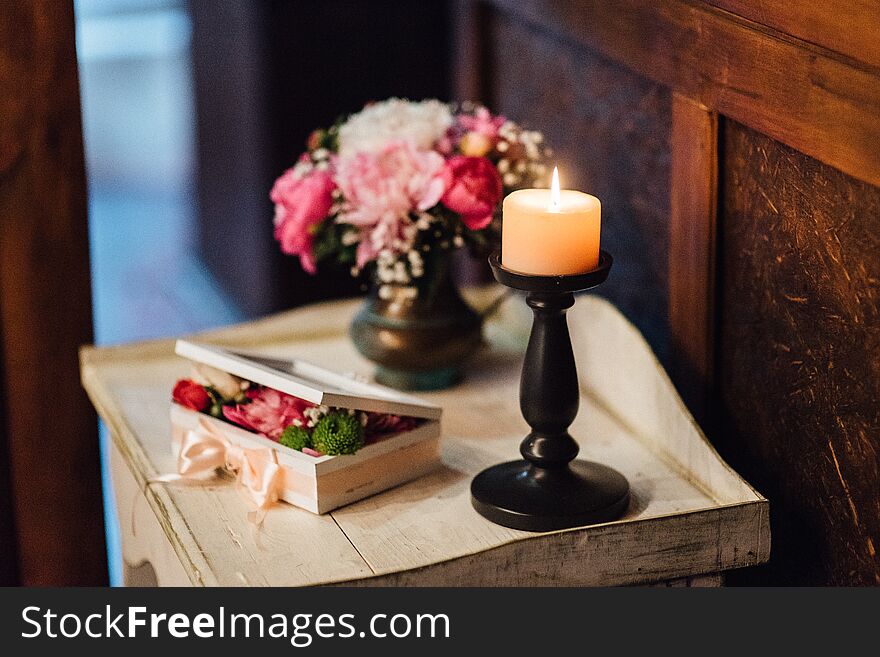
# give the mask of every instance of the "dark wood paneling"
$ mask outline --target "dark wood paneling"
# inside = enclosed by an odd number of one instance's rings
[[[594,54],[574,42],[563,39],[505,13],[492,12],[487,47],[491,77],[487,99],[496,110],[544,132],[550,145],[554,147],[564,186],[589,192],[602,199],[602,246],[614,255],[616,265],[607,283],[596,291],[611,298],[640,328],[663,359],[668,347],[667,316],[667,267],[669,200],[670,93],[661,88]]]
[[[880,5],[874,0],[788,0],[784,2],[764,2],[757,0],[706,0],[706,3],[724,9],[767,27],[828,49],[859,62],[880,68]]]
[[[17,541],[19,579],[23,584],[100,584],[107,581],[96,417],[79,383],[78,346],[91,340],[91,314],[88,251],[87,207],[72,3],[52,0],[32,0],[6,4],[0,15],[0,354],[8,454],[0,455],[9,464]]]
[[[874,69],[867,70],[806,42],[770,33],[765,27],[707,5],[680,0],[660,0],[649,3],[639,0],[489,0],[493,5],[573,39],[686,96],[862,180],[880,185],[880,79]]]
[[[880,494],[880,249],[880,189],[866,185],[747,128],[732,123],[726,127],[723,194],[722,269],[723,306],[719,351],[719,384],[727,429],[722,452],[772,501],[773,547],[770,566],[759,581],[768,583],[880,585]]]
[[[719,116],[711,110],[677,94],[673,94],[671,148],[669,270],[669,321],[672,350],[670,361],[671,375],[688,406],[699,420],[706,420],[709,398],[714,372],[714,344],[716,244],[716,230]]]

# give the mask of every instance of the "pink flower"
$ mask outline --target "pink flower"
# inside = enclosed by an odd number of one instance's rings
[[[461,215],[462,220],[470,230],[479,230],[485,228],[491,221],[502,195],[502,182],[496,167],[487,159],[483,157],[453,156],[446,163],[447,189],[440,201],[449,209]]]
[[[223,407],[224,416],[230,421],[244,428],[264,435],[277,441],[284,429],[296,420],[304,423],[305,419],[303,414],[304,410],[314,405],[309,402],[270,388],[260,388],[255,391],[248,391],[248,395],[251,399],[250,403]]]
[[[340,158],[337,166],[336,181],[346,201],[339,220],[361,227],[361,241],[358,248],[358,266],[363,266],[384,249],[393,249],[396,241],[405,239],[406,228],[411,224],[410,216],[412,212],[427,210],[438,203],[445,190],[444,158],[434,150],[419,150],[410,141],[393,141],[377,153],[361,152],[353,156]]]
[[[312,249],[314,227],[327,217],[331,209],[333,201],[332,195],[335,185],[331,173],[326,170],[313,169],[304,174],[294,166],[277,179],[270,193],[270,198],[275,204],[275,237],[284,253],[299,256],[303,268],[310,273],[315,273],[316,267]]]
[[[466,131],[475,132],[485,136],[493,140],[497,138],[499,129],[507,120],[504,116],[500,115],[494,116],[484,107],[479,107],[473,115],[462,114],[457,117],[457,124]]]
[[[386,435],[399,433],[410,431],[416,427],[418,422],[415,418],[390,414],[371,412],[367,414],[367,423],[365,427],[365,436],[367,441],[371,441],[381,436]]]

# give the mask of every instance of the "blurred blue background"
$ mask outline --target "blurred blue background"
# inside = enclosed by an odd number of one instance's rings
[[[195,120],[190,46],[191,24],[185,1],[175,0],[76,0],[77,42],[89,191],[89,214],[95,341],[104,344],[168,336],[238,321],[243,316],[234,303],[225,295],[199,258],[196,241]],[[102,426],[101,434],[106,520],[111,585],[122,584],[122,567],[118,533],[107,464],[107,430]]]

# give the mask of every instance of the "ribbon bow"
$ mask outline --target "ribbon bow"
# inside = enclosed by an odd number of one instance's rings
[[[268,508],[278,500],[282,485],[282,470],[274,450],[268,447],[254,448],[244,448],[232,443],[218,430],[201,419],[198,428],[187,432],[181,442],[178,460],[178,475],[165,475],[152,479],[150,483],[167,482],[189,479],[201,479],[218,468],[222,468],[234,475],[246,495],[257,506],[257,515],[248,517],[259,525]]]

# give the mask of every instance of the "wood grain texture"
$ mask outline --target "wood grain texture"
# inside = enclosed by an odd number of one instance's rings
[[[638,331],[604,300],[583,296],[571,312],[574,348],[581,357],[582,410],[572,429],[586,458],[605,462],[625,473],[633,488],[633,503],[622,521],[575,530],[535,535],[494,525],[478,515],[470,506],[469,481],[484,467],[513,457],[526,428],[517,406],[518,374],[530,316],[521,298],[510,299],[487,329],[488,348],[474,360],[467,381],[457,388],[425,396],[444,407],[443,468],[432,474],[320,517],[282,503],[271,510],[260,533],[246,519],[248,505],[229,482],[216,481],[204,486],[149,485],[143,502],[164,532],[164,540],[147,527],[153,524],[143,509],[134,511],[135,532],[124,532],[125,539],[148,543],[123,549],[131,566],[150,560],[160,581],[178,581],[177,563],[193,585],[298,585],[335,583],[396,584],[637,584],[723,571],[764,562],[770,550],[766,501],[718,458],[690,417]],[[175,459],[169,447],[168,392],[176,378],[187,374],[187,362],[174,356],[171,340],[82,351],[82,381],[111,431],[119,458],[114,457],[114,482],[120,499],[131,500],[150,477],[173,470]],[[257,322],[203,335],[197,339],[282,357],[333,363],[338,370],[366,374],[372,369],[348,341],[346,327],[356,309],[356,302],[312,306]],[[120,524],[131,521],[132,512],[120,503]],[[484,302],[498,294],[494,287],[481,296]],[[607,366],[612,356],[619,361],[616,371]]]
[[[880,69],[880,5],[873,0],[825,0],[818,2],[811,0],[788,0],[784,3],[764,2],[757,0],[705,0],[706,4],[723,9],[779,32],[827,49],[858,62]]]
[[[773,503],[774,556],[761,583],[880,585],[880,495],[880,261],[880,190],[860,182],[753,131],[733,123],[726,129],[722,285],[724,300],[719,345],[721,398],[728,417],[724,453],[771,496]]]
[[[756,543],[743,551],[740,543],[742,529],[747,526],[754,532],[766,522],[766,507],[762,505],[748,505],[724,512],[708,511],[678,515],[672,520],[644,522],[633,528],[610,523],[590,532],[568,532],[557,536],[551,541],[534,538],[509,543],[450,561],[405,571],[386,574],[345,584],[363,586],[493,586],[514,584],[518,586],[608,586],[648,584],[754,565],[762,560],[759,554],[770,546]],[[666,552],[669,556],[659,568],[655,555]],[[683,547],[681,538],[688,534],[694,538]]]
[[[714,350],[717,187],[718,183],[718,114],[678,94],[673,94],[672,114],[670,188],[669,269],[669,315],[673,379],[692,412],[701,420],[705,420],[714,370]]]
[[[667,311],[667,253],[668,249],[670,94],[661,87],[635,75],[578,45],[561,39],[544,29],[524,23],[518,16],[495,11],[489,14],[487,54],[492,75],[487,99],[495,109],[544,132],[555,152],[552,159],[559,165],[563,186],[590,192],[602,200],[602,244],[616,259],[611,277],[597,292],[613,301],[643,332],[664,363],[668,350]]]
[[[104,545],[96,418],[78,384],[77,347],[92,340],[87,225],[87,208],[72,3],[44,0],[7,3],[0,15],[0,327],[5,421],[21,584],[103,584],[107,577]]]
[[[489,0],[509,14],[591,48],[620,63],[715,110],[864,181],[880,184],[880,83],[876,70],[863,68],[804,41],[772,33],[763,26],[701,3],[678,0],[661,0],[653,3],[625,0],[609,3],[598,0]]]

